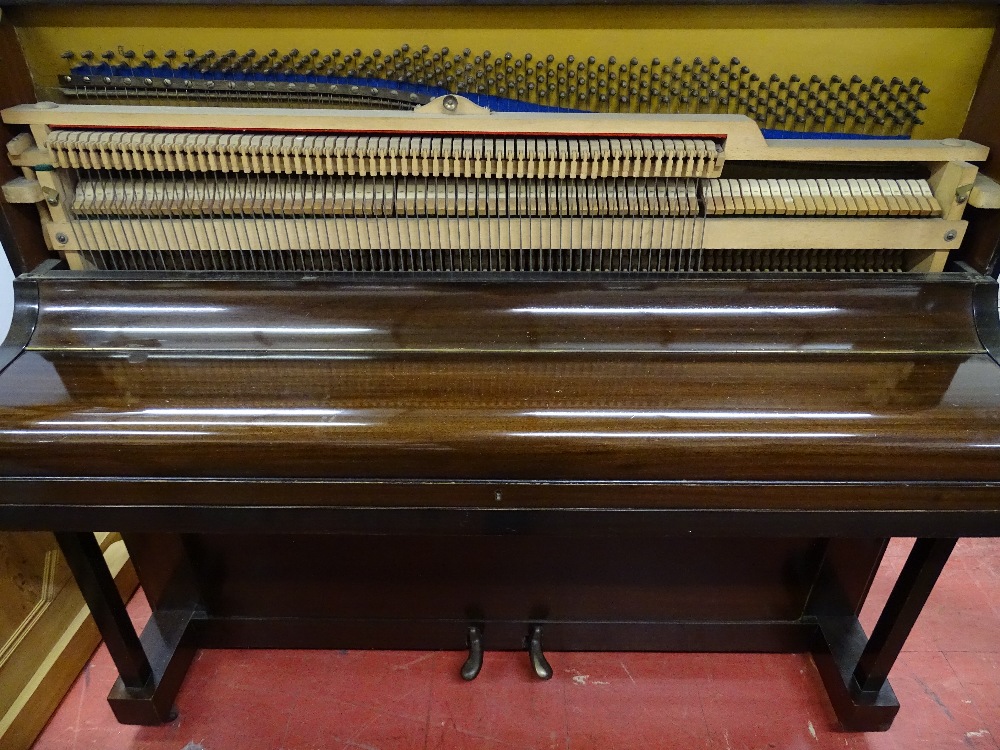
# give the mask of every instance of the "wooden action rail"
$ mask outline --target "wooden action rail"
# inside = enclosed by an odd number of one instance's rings
[[[926,180],[901,179],[714,179],[701,182],[707,215],[857,216],[940,216],[942,210]]]
[[[482,178],[595,178],[706,177],[721,175],[723,156],[721,147],[709,139],[633,138],[559,138],[470,136],[282,135],[66,130],[55,129],[45,142],[53,157],[54,166],[66,168],[208,172],[226,172],[357,176],[382,175]]]
[[[223,218],[161,219],[132,218],[88,219],[50,223],[45,227],[52,242],[68,251],[149,250],[168,253],[178,249],[198,251],[371,249],[375,250],[606,249],[813,249],[939,250],[960,244],[967,223],[935,219],[869,219],[749,217],[718,218],[678,217],[494,217],[490,218],[412,217],[319,217],[275,219],[236,215]]]
[[[9,201],[38,203],[47,242],[76,268],[86,267],[79,254],[117,252],[291,251],[296,252],[365,250],[467,252],[490,250],[837,250],[914,251],[908,270],[938,271],[966,234],[962,214],[978,175],[970,161],[985,159],[988,149],[968,141],[828,140],[767,141],[749,119],[731,116],[701,116],[491,113],[458,96],[439,97],[413,112],[247,109],[35,104],[3,111],[6,123],[29,125],[31,132],[9,146],[12,161],[26,176],[4,187]],[[925,164],[928,180],[855,178],[721,179],[726,160]]]
[[[377,110],[339,110],[300,108],[191,107],[57,104],[50,102],[20,105],[3,110],[0,115],[6,124],[31,126],[37,143],[45,143],[49,129],[114,129],[222,131],[272,133],[332,133],[468,135],[533,136],[571,136],[575,138],[679,138],[708,139],[725,142],[725,160],[748,161],[887,162],[984,161],[989,154],[987,147],[961,139],[929,140],[846,140],[812,139],[766,140],[757,125],[747,117],[731,115],[671,115],[490,112],[455,95],[436,99],[412,112]]]
[[[578,180],[540,179],[511,180],[411,178],[400,181],[375,178],[208,179],[116,179],[85,177],[77,181],[71,206],[78,218],[129,215],[176,217],[223,215],[310,216],[314,215],[437,216],[697,216],[700,212],[699,183],[706,215],[858,216],[863,217],[940,216],[942,210],[926,180],[850,179],[710,179],[701,182],[658,179]]]

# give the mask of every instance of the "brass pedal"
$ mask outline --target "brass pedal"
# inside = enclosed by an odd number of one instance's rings
[[[470,681],[476,678],[479,674],[482,668],[483,662],[483,653],[482,634],[480,628],[476,626],[469,626],[467,636],[469,651],[469,656],[461,668],[460,673],[463,680]]]
[[[542,628],[536,625],[532,630],[529,641],[528,650],[529,657],[533,671],[539,679],[546,680],[550,679],[553,675],[553,670],[544,655],[541,642]]]

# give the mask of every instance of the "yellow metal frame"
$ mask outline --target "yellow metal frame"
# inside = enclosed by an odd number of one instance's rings
[[[387,7],[171,6],[13,8],[10,12],[39,90],[50,87],[65,67],[59,56],[64,51],[133,49],[140,55],[144,50],[269,49],[392,49],[404,43],[480,51],[587,56],[685,58],[718,56],[726,61],[734,55],[760,75],[841,76],[921,78],[932,91],[926,98],[925,124],[914,132],[916,138],[952,138],[960,132],[998,20],[997,8],[974,6],[799,6],[441,7],[419,8]]]

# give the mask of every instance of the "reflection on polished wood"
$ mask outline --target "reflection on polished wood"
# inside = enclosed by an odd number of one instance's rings
[[[930,283],[893,277],[849,284],[722,280],[671,284],[389,284],[203,283],[163,282],[158,288],[115,281],[42,282],[38,332],[0,381],[0,403],[19,406],[2,423],[0,470],[17,476],[257,477],[264,466],[268,476],[290,478],[528,480],[1000,481],[1000,408],[1000,372],[979,341],[972,318],[975,284],[962,276]]]

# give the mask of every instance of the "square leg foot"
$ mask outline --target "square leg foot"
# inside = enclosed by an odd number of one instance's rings
[[[861,692],[854,678],[854,670],[867,642],[867,638],[857,618],[853,617],[817,617],[817,641],[813,649],[813,658],[824,684],[833,708],[843,729],[852,732],[875,732],[888,730],[900,708],[898,701],[889,683],[885,682],[877,694]]]
[[[120,723],[135,725],[157,725],[173,721],[177,716],[174,701],[187,670],[196,652],[195,648],[185,643],[185,636],[193,615],[192,611],[155,611],[140,638],[144,650],[148,656],[153,675],[143,688],[127,688],[119,677],[107,698],[114,714]]]
[[[172,722],[178,715],[177,710],[168,699],[161,692],[158,696],[154,690],[144,694],[140,691],[131,691],[123,686],[119,680],[115,685],[108,697],[108,701],[115,716],[119,723],[131,725],[154,726]]]

